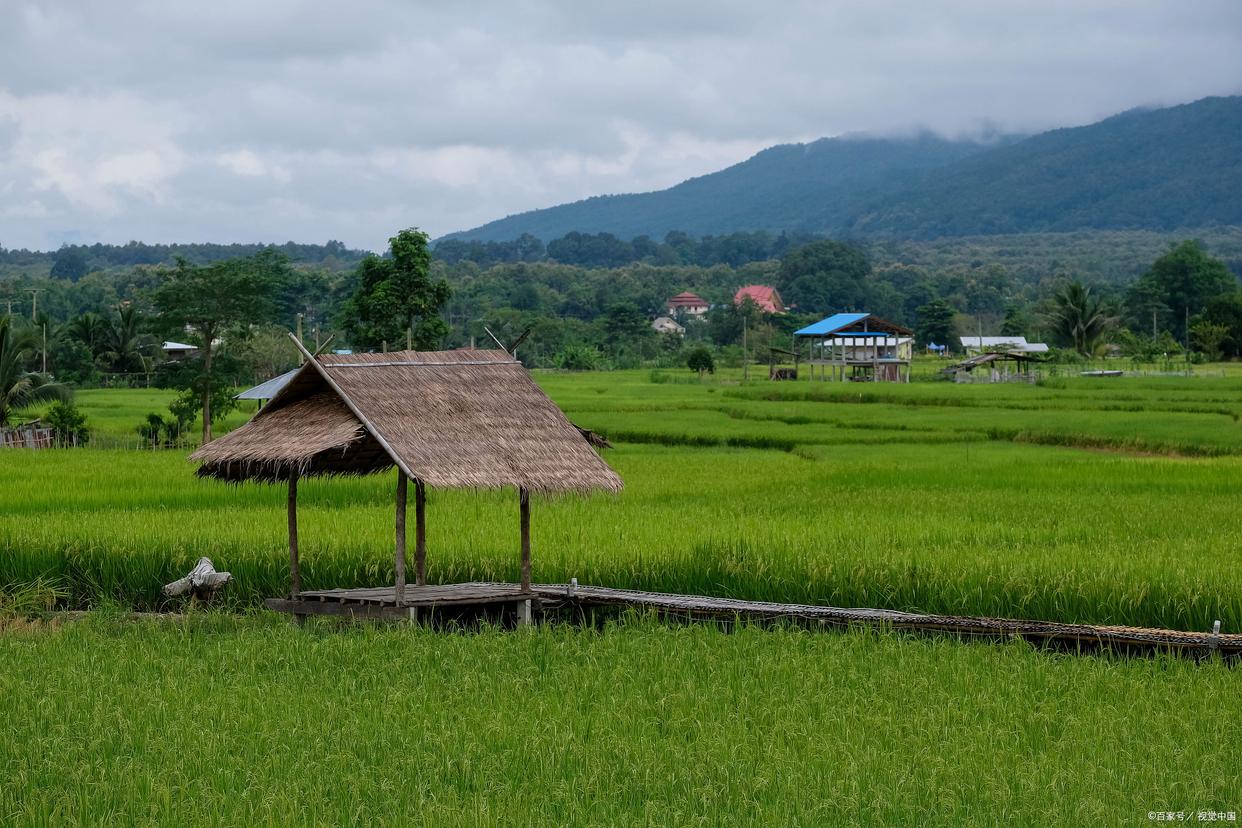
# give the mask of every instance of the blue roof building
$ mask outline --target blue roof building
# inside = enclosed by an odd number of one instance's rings
[[[913,331],[869,313],[851,312],[835,314],[794,332],[795,338],[807,343],[810,351],[808,363],[811,379],[816,379],[816,367],[820,368],[818,379],[870,381],[909,382],[910,370],[913,353]]]

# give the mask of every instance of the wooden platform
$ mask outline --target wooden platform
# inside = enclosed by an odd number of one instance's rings
[[[842,608],[638,591],[603,587],[537,584],[524,594],[517,584],[479,582],[406,588],[405,600],[398,607],[393,587],[304,591],[295,599],[269,599],[266,603],[271,609],[303,615],[318,614],[367,618],[411,618],[426,610],[466,611],[472,609],[516,607],[529,599],[535,612],[549,613],[563,609],[632,608],[685,618],[771,620],[788,619],[839,627],[857,624],[898,629],[947,632],[998,639],[1017,637],[1034,641],[1102,646],[1126,649],[1165,649],[1206,653],[1217,651],[1226,655],[1242,655],[1242,634],[1214,634],[1207,632],[1078,624],[965,616],[950,616],[864,608]]]

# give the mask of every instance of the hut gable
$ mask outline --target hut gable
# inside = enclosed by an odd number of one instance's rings
[[[585,438],[506,351],[462,351],[324,355],[309,363],[249,423],[200,449],[190,458],[201,462],[200,474],[230,479],[286,479],[292,474],[363,474],[397,465],[410,477],[437,488],[483,488],[513,486],[543,493],[621,489],[621,481]]]

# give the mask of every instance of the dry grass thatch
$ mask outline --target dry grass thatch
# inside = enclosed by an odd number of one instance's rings
[[[621,479],[596,453],[590,440],[575,427],[531,379],[524,368],[505,351],[464,351],[326,355],[307,365],[249,423],[197,451],[191,458],[202,463],[199,474],[230,480],[281,480],[292,474],[366,474],[390,467],[395,462],[432,487],[459,488],[524,487],[536,493],[622,489]]]

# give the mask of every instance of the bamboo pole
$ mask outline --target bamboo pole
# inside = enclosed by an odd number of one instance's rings
[[[426,580],[425,503],[425,485],[421,480],[415,479],[416,530],[416,547],[415,551],[416,581],[417,586],[425,586]]]
[[[395,597],[398,607],[404,601],[406,582],[405,566],[406,562],[406,518],[407,484],[408,479],[404,471],[398,470],[397,484],[395,499]]]
[[[287,505],[291,584],[291,593],[295,598],[301,592],[301,586],[298,541],[297,504],[297,489],[298,477],[297,472],[292,472],[288,482],[288,500]]]
[[[529,491],[523,486],[519,491],[520,513],[521,548],[521,591],[525,593],[530,591],[531,583],[530,517]]]

